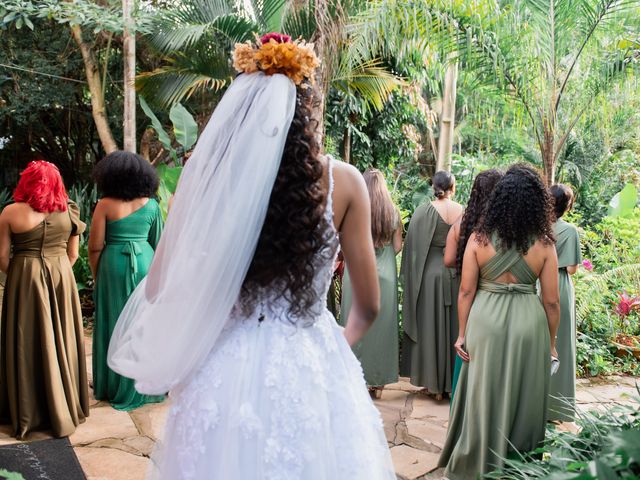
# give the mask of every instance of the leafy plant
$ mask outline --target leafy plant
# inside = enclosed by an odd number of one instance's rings
[[[157,167],[160,180],[160,184],[158,193],[160,200],[161,211],[164,219],[166,219],[168,213],[169,201],[172,195],[175,193],[180,175],[183,167],[179,166],[175,167],[170,167],[164,164]]]
[[[198,137],[198,125],[194,118],[185,107],[178,103],[174,104],[170,109],[169,114],[170,119],[173,125],[173,134],[176,142],[179,146],[178,149],[173,148],[173,143],[169,135],[165,130],[162,124],[143,97],[139,97],[141,107],[146,115],[151,120],[152,128],[156,131],[159,140],[163,146],[169,153],[172,160],[177,164],[182,164],[186,153],[191,149],[196,142]]]
[[[553,480],[607,480],[640,478],[640,411],[639,407],[640,397],[634,396],[632,405],[617,405],[602,411],[578,412],[577,424],[580,428],[579,433],[558,431],[553,427],[548,427],[544,445],[530,453],[519,453],[506,460],[503,468],[483,477],[494,479],[528,479],[543,478]]]

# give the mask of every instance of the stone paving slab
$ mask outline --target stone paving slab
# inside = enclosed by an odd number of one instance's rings
[[[170,401],[159,404],[150,404],[130,412],[123,412],[112,409],[106,402],[98,402],[91,396],[91,415],[70,438],[80,462],[89,480],[143,480],[156,440],[161,437]],[[439,401],[422,393],[420,388],[412,386],[405,377],[398,382],[386,387],[380,399],[374,401],[382,416],[386,436],[399,480],[426,480],[443,478],[443,469],[437,469],[438,459],[445,439],[449,413],[449,403],[447,399]],[[580,410],[590,410],[630,402],[630,396],[637,396],[635,384],[638,379],[617,376],[605,379],[579,380],[577,388],[577,403]],[[17,442],[10,434],[12,428],[0,425],[0,446]],[[31,435],[27,441],[50,438],[50,433],[38,432]],[[88,356],[90,356],[90,337],[86,342]],[[572,429],[571,423],[559,428]]]

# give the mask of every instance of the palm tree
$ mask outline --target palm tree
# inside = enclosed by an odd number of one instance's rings
[[[322,66],[317,79],[324,94],[330,86],[361,97],[374,108],[381,109],[390,93],[403,82],[400,78],[385,68],[376,55],[364,57],[350,54],[350,32],[347,28],[349,16],[367,7],[365,0],[324,0],[320,2],[301,0],[288,1],[284,0],[186,0],[163,14],[155,29],[156,33],[150,37],[150,42],[165,58],[165,64],[151,72],[141,74],[137,81],[137,86],[142,95],[165,107],[202,90],[220,90],[228,84],[235,74],[229,62],[229,53],[235,43],[253,40],[257,34],[269,31],[278,31],[313,41],[322,60]]]
[[[637,40],[640,29],[640,0],[474,0],[453,3],[449,0],[430,0],[419,2],[408,0],[374,0],[366,14],[368,27],[358,48],[365,52],[393,48],[402,52],[402,46],[390,44],[379,32],[391,29],[403,32],[398,36],[415,41],[424,38],[439,52],[441,58],[452,52],[458,53],[452,61],[457,61],[462,69],[473,72],[479,80],[509,94],[525,111],[542,160],[546,181],[550,184],[554,182],[556,163],[573,128],[595,101],[637,62]]]

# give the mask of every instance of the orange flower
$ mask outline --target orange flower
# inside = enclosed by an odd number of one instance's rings
[[[319,61],[313,50],[313,45],[302,42],[279,42],[272,38],[268,42],[254,46],[250,44],[237,44],[233,53],[234,67],[238,72],[251,73],[261,69],[266,75],[284,74],[297,85],[301,85],[305,78],[313,82],[315,69],[319,66]]]

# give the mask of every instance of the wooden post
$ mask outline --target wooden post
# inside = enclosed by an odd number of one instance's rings
[[[122,0],[123,10],[124,30],[123,41],[124,73],[124,116],[123,120],[124,140],[124,150],[136,153],[136,97],[134,84],[135,76],[135,30],[132,19],[132,12],[134,0]]]
[[[451,171],[451,161],[455,123],[456,88],[458,71],[457,62],[452,61],[447,68],[445,79],[444,91],[442,105],[442,110],[440,122],[440,128],[437,165],[437,170],[442,170]]]

